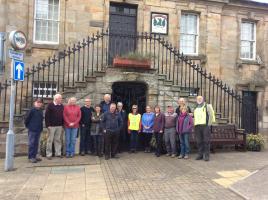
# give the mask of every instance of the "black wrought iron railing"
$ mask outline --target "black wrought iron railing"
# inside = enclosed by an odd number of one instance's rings
[[[16,115],[23,115],[23,109],[31,106],[33,101],[34,97],[51,98],[58,92],[64,93],[67,89],[75,87],[77,83],[85,81],[87,77],[94,76],[95,72],[104,71],[106,67],[110,66],[114,57],[122,55],[134,51],[144,55],[149,55],[151,58],[151,68],[155,69],[158,74],[166,75],[166,80],[172,82],[172,85],[179,87],[183,92],[189,92],[189,95],[200,95],[204,96],[207,102],[213,105],[216,112],[221,114],[221,118],[227,118],[230,123],[235,123],[239,128],[243,128],[242,120],[243,114],[242,109],[248,106],[249,102],[244,101],[239,93],[200,66],[200,62],[189,58],[182,53],[165,38],[159,35],[146,33],[142,33],[135,35],[113,34],[107,30],[88,37],[62,51],[47,60],[27,68],[24,82],[16,82],[16,86],[15,111]],[[5,80],[0,86],[0,110],[1,112],[0,121],[8,121],[9,93],[9,81]]]

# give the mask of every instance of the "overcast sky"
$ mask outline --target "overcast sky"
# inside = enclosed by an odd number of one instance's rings
[[[251,0],[254,1],[259,2],[268,3],[268,0]]]

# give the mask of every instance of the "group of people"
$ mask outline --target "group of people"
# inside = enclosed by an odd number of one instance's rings
[[[79,151],[80,155],[91,154],[101,157],[105,154],[105,159],[118,158],[117,153],[123,150],[128,137],[129,139],[129,153],[136,153],[139,143],[138,138],[142,137],[144,152],[147,153],[151,152],[151,144],[154,139],[155,156],[159,157],[165,148],[166,155],[175,158],[179,149],[178,158],[188,159],[190,150],[189,138],[194,126],[194,131],[198,149],[198,153],[197,160],[209,160],[210,144],[210,134],[209,127],[215,120],[214,112],[212,106],[204,102],[204,98],[201,96],[196,97],[196,106],[193,113],[182,97],[178,101],[178,107],[175,111],[171,104],[167,106],[167,112],[161,112],[160,106],[155,106],[153,110],[150,106],[146,106],[146,112],[141,115],[138,111],[138,105],[132,105],[131,113],[127,114],[123,109],[123,105],[120,101],[116,104],[111,102],[111,96],[105,93],[103,102],[92,107],[90,98],[86,98],[82,107],[78,106],[75,97],[69,98],[66,105],[62,105],[62,95],[56,94],[53,102],[48,104],[46,108],[44,118],[42,108],[43,104],[42,99],[38,98],[34,101],[34,106],[28,113],[25,119],[25,125],[28,129],[29,143],[29,150],[28,157],[30,162],[35,163],[42,160],[37,156],[39,141],[43,128],[43,120],[45,117],[45,124],[48,130],[48,137],[46,147],[46,158],[52,160],[52,145],[54,144],[55,156],[62,158],[64,154],[68,158],[75,156],[75,147],[79,131],[80,135],[80,147]],[[65,141],[65,148],[62,147],[62,141]],[[176,138],[179,138],[179,148],[178,147]],[[63,148],[66,152],[61,152]],[[65,133],[63,136],[63,128]]]

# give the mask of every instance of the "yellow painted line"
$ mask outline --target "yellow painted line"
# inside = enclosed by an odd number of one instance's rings
[[[220,176],[221,176],[221,178],[215,179],[213,179],[213,181],[222,186],[226,188],[230,187],[233,184],[242,179],[250,174],[250,172],[246,170],[235,170],[233,171],[221,171],[216,173]]]

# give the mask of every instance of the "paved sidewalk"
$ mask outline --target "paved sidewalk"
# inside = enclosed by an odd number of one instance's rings
[[[20,157],[15,159],[16,170],[11,172],[3,172],[4,160],[0,160],[0,200],[11,200],[15,199],[22,200],[61,200],[65,199],[86,200],[144,200],[148,199],[153,200],[185,199],[190,200],[214,199],[229,200],[237,200],[244,199],[229,189],[231,185],[256,170],[268,165],[267,151],[257,153],[253,152],[218,152],[212,155],[210,162],[198,161],[194,160],[195,155],[191,155],[190,160],[181,160],[164,156],[157,158],[152,154],[147,154],[140,152],[136,154],[131,154],[125,153],[121,154],[119,159],[112,159],[107,161],[93,156],[77,157],[73,159],[54,159],[52,162],[45,159],[40,164],[36,165],[28,163],[26,157]]]

